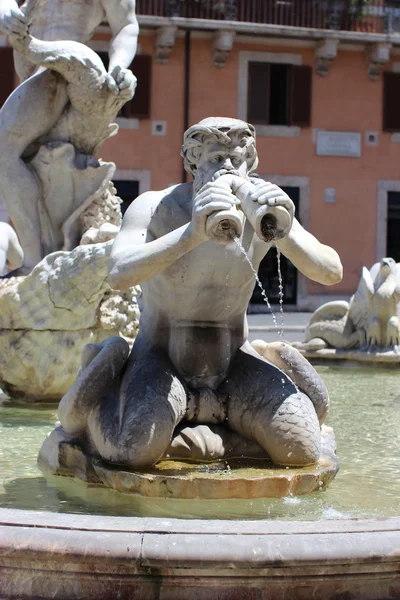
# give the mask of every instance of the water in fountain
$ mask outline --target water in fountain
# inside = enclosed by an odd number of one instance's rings
[[[0,404],[0,508],[33,509],[43,511],[96,514],[100,515],[207,518],[224,518],[306,520],[317,520],[343,518],[378,518],[398,515],[400,491],[400,404],[398,388],[398,370],[383,368],[347,368],[320,366],[316,368],[323,378],[330,392],[331,406],[327,424],[334,427],[341,464],[341,468],[333,483],[325,491],[299,497],[273,498],[257,498],[246,500],[199,500],[143,498],[93,486],[88,486],[63,477],[44,478],[36,464],[37,455],[44,438],[52,430],[57,419],[57,405],[46,403],[33,405],[4,399]]]

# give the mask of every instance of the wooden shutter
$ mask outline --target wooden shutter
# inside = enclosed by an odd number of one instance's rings
[[[384,72],[383,75],[383,130],[389,132],[400,131],[400,73]]]
[[[14,80],[15,74],[13,56],[13,52],[12,48],[6,47],[1,47],[0,50],[0,107],[2,106],[12,92],[14,88]]]
[[[292,65],[290,71],[290,100],[289,104],[290,108],[290,125],[302,127],[311,127],[311,121],[312,87],[312,66],[302,66]]]
[[[148,55],[137,55],[134,59],[130,67],[132,71],[137,78],[137,86],[135,95],[131,101],[126,106],[124,112],[125,116],[142,119],[150,117],[151,109],[151,91],[152,57]]]
[[[269,124],[269,105],[270,83],[270,66],[268,63],[256,62],[249,62],[248,67],[248,98],[247,121],[253,124]]]

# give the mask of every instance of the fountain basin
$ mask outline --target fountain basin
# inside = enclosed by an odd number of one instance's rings
[[[400,518],[377,520],[335,520],[317,523],[274,521],[214,521],[105,517],[82,515],[64,515],[5,509],[0,509],[0,587],[3,598],[53,598],[69,600],[88,598],[126,598],[176,600],[183,598],[208,599],[305,599],[340,599],[387,600],[400,597]]]
[[[36,466],[36,457],[45,435],[53,429],[56,418],[56,407],[47,404],[23,405],[5,403],[0,409],[0,470],[3,484],[0,488],[0,598],[92,598],[153,599],[283,600],[338,599],[345,600],[389,600],[400,597],[399,439],[399,399],[397,371],[390,369],[343,369],[317,366],[330,392],[332,406],[328,423],[334,427],[341,469],[327,490],[304,496],[245,500],[187,500],[144,498],[74,481],[64,477],[42,478]]]

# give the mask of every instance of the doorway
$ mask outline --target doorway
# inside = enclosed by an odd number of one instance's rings
[[[387,198],[387,221],[386,244],[386,252],[385,256],[393,258],[396,262],[400,262],[400,238],[399,234],[400,228],[400,191],[388,191]]]
[[[113,180],[113,184],[117,191],[117,196],[121,198],[122,201],[121,208],[122,215],[124,215],[127,209],[130,205],[134,199],[136,199],[139,195],[139,180]]]

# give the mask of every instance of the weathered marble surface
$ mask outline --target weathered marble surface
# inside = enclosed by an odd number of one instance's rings
[[[20,9],[14,0],[0,0],[0,28],[7,34],[15,52],[15,66],[22,83],[7,100],[0,112],[0,191],[25,253],[24,264],[18,275],[30,273],[26,278],[3,282],[0,293],[0,381],[3,389],[12,395],[33,399],[59,399],[71,385],[79,369],[79,358],[87,342],[98,343],[110,335],[124,335],[132,342],[137,328],[136,292],[130,288],[123,293],[112,293],[106,279],[110,245],[107,241],[115,237],[121,225],[120,203],[111,182],[116,166],[98,159],[96,154],[103,142],[117,133],[118,127],[113,121],[121,107],[134,96],[136,79],[129,68],[136,52],[138,31],[134,0],[98,0],[70,2],[63,0],[27,0]],[[109,67],[107,72],[98,54],[85,45],[106,16],[113,35],[109,51]]]
[[[305,332],[305,342],[293,343],[294,346],[311,357],[318,356],[332,358],[334,354],[331,349],[341,350],[337,354],[337,358],[370,362],[400,362],[400,265],[391,258],[383,258],[379,263],[375,263],[370,270],[364,267],[356,293],[351,298],[349,302],[342,301],[330,302],[318,308],[312,316]]]
[[[283,343],[255,349],[248,341],[245,313],[254,285],[254,275],[245,253],[256,269],[274,242],[302,272],[320,283],[333,284],[340,280],[343,271],[337,253],[306,232],[294,217],[294,204],[279,187],[250,175],[258,164],[254,127],[242,121],[226,118],[209,118],[192,127],[185,133],[182,153],[185,167],[194,177],[194,182],[142,195],[128,209],[111,251],[108,278],[112,287],[123,290],[140,283],[143,291],[143,305],[139,332],[130,355],[128,345],[119,338],[111,338],[84,349],[80,374],[61,400],[58,413],[64,438],[90,457],[98,457],[127,471],[143,470],[151,467],[167,454],[203,461],[223,460],[237,452],[239,456],[263,456],[280,466],[301,467],[317,464],[321,456],[321,426],[326,416],[329,395],[318,374],[298,351]],[[40,454],[40,462],[56,468],[55,445],[46,440]],[[237,245],[230,234],[232,230],[238,235]]]
[[[35,400],[60,399],[74,381],[80,365],[80,357],[86,344],[99,342],[111,335],[122,335],[132,342],[136,334],[138,324],[137,289],[133,288],[121,293],[112,291],[107,282],[107,265],[110,252],[111,242],[80,246],[71,252],[59,252],[49,255],[35,267],[29,276],[2,281],[0,289],[0,385],[9,395]]]

